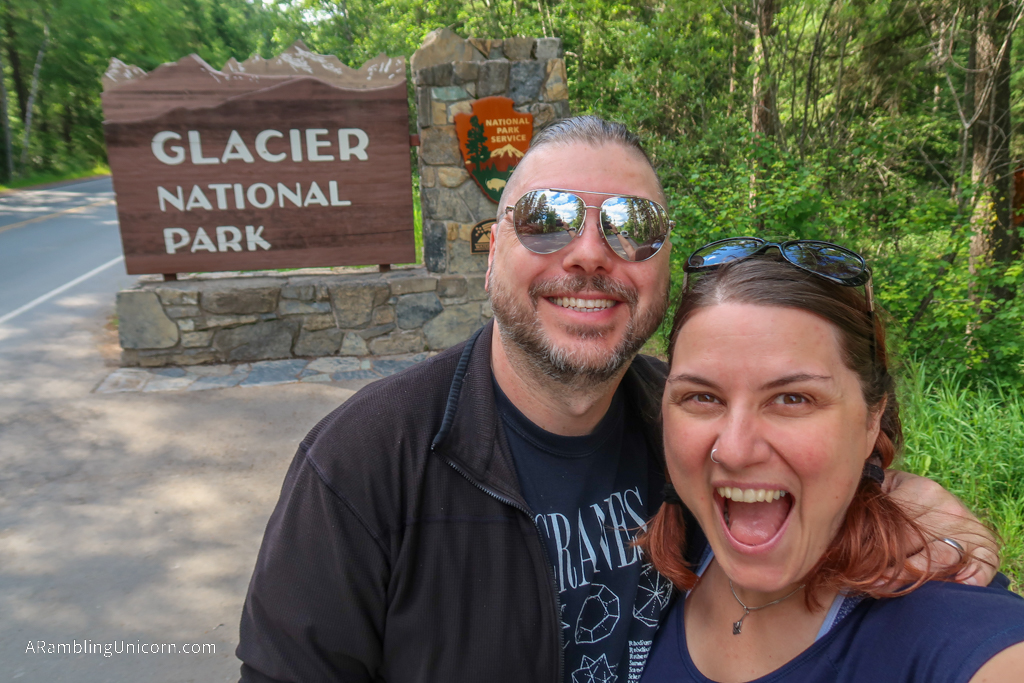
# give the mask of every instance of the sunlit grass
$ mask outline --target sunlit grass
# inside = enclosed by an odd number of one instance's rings
[[[110,168],[104,164],[96,164],[91,166],[84,167],[73,170],[59,172],[55,171],[35,173],[22,177],[18,177],[4,184],[0,184],[0,191],[4,190],[21,188],[100,175],[110,175]]]
[[[414,213],[414,227],[415,245],[416,263],[420,264],[424,263],[423,250],[422,225],[422,209],[420,199],[420,192],[418,178],[418,171],[413,175],[412,189]]]
[[[908,372],[900,392],[902,415],[907,445],[902,468],[931,478],[958,496],[981,518],[999,531],[1003,544],[1001,569],[1014,580],[1014,586],[1018,591],[1024,580],[1024,401],[1019,390],[1008,383],[994,382],[978,387],[970,387],[957,375],[931,375],[927,367],[918,366]]]

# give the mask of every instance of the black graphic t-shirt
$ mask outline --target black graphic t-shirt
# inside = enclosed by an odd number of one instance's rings
[[[503,421],[525,501],[546,544],[561,605],[565,663],[565,683],[623,683],[638,681],[662,613],[671,598],[672,584],[658,574],[631,542],[645,528],[648,497],[648,452],[640,424],[626,411],[621,391],[617,392],[607,413],[592,433],[578,438],[551,434],[532,423],[508,400],[495,382],[496,406]]]

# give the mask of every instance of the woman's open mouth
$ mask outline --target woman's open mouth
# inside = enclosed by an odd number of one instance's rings
[[[740,546],[745,546],[751,550],[765,546],[780,536],[786,525],[794,503],[792,495],[781,489],[722,487],[717,487],[715,499],[719,502],[723,525],[728,535]]]

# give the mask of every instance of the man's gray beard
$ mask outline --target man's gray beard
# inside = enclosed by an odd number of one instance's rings
[[[533,367],[544,375],[560,383],[580,388],[602,384],[614,377],[625,364],[631,361],[661,322],[667,307],[667,296],[663,297],[653,308],[638,312],[638,295],[635,288],[627,287],[601,275],[586,277],[581,275],[569,276],[531,285],[528,294],[532,306],[519,303],[507,290],[503,278],[492,271],[491,278],[491,306],[504,343],[513,345]],[[579,349],[555,347],[542,328],[536,312],[538,298],[560,294],[577,293],[582,291],[605,293],[625,302],[631,313],[621,343],[600,363],[591,362]],[[581,340],[604,337],[606,331],[580,327],[565,330]]]

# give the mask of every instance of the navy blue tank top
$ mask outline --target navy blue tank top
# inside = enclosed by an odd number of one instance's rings
[[[944,582],[930,582],[908,595],[884,600],[864,599],[841,621],[798,656],[770,674],[755,680],[759,683],[967,683],[984,663],[1003,650],[1024,640],[1024,599],[1008,590],[989,587],[982,588]],[[678,599],[655,639],[641,683],[711,682],[694,665],[687,648],[683,616],[686,600]]]

